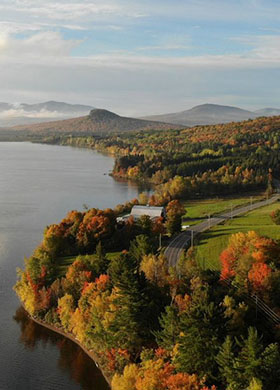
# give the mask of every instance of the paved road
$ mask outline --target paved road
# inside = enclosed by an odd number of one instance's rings
[[[280,199],[280,194],[276,194],[267,200],[262,201],[258,202],[245,206],[233,209],[232,211],[221,214],[214,216],[209,220],[206,220],[203,222],[193,226],[184,232],[179,234],[172,240],[168,246],[165,251],[165,255],[167,259],[170,266],[175,266],[180,257],[183,250],[191,244],[191,231],[193,231],[193,235],[195,236],[200,233],[205,231],[212,227],[232,218],[256,209],[273,203]]]

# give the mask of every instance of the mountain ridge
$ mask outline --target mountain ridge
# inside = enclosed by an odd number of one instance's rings
[[[110,111],[103,109],[92,109],[89,114],[89,115],[81,117],[43,123],[39,123],[31,125],[25,125],[9,127],[7,130],[14,131],[23,131],[31,133],[46,134],[59,134],[63,133],[65,134],[69,133],[74,134],[82,133],[93,134],[107,134],[117,132],[125,132],[139,130],[137,131],[146,130],[157,130],[180,129],[184,128],[185,126],[171,124],[126,117],[118,115]]]
[[[205,125],[212,125],[221,123],[225,123],[242,121],[250,119],[254,119],[260,116],[273,116],[268,114],[264,115],[263,111],[267,110],[269,109],[265,109],[254,111],[245,110],[238,107],[208,103],[204,104],[198,105],[186,110],[178,112],[166,114],[158,115],[154,115],[141,117],[142,119],[151,120],[156,120],[161,121],[188,126]],[[277,111],[277,109],[271,109],[273,110]],[[279,111],[280,114],[280,108]]]

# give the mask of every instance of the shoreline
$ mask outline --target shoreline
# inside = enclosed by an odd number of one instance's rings
[[[44,327],[65,337],[67,338],[78,345],[92,360],[100,371],[111,389],[111,380],[108,375],[102,367],[100,363],[96,353],[87,349],[84,345],[75,338],[75,336],[70,333],[65,332],[64,330],[57,327],[53,325],[48,324],[41,320],[34,318],[25,308],[23,304],[22,305],[22,306],[29,318],[33,321],[39,325]]]

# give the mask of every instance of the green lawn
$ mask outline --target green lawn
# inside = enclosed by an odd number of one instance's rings
[[[61,277],[65,276],[66,273],[68,268],[75,260],[78,256],[69,256],[67,257],[61,257],[56,259],[56,275],[57,277]],[[121,252],[107,252],[106,255],[109,261],[120,255]],[[81,255],[80,255],[80,257],[85,257]]]
[[[189,224],[193,224],[208,217],[209,213],[211,215],[223,213],[223,212],[231,209],[231,207],[235,208],[243,205],[251,203],[251,196],[253,203],[257,201],[264,198],[264,196],[259,194],[252,195],[248,194],[247,196],[237,197],[220,198],[208,199],[192,200],[184,202],[184,205],[186,209],[186,213],[183,218],[184,222]]]
[[[280,226],[274,224],[270,217],[270,213],[274,210],[280,208],[280,203],[273,203],[275,204],[258,209],[240,217],[236,217],[232,220],[227,221],[225,224],[217,226],[199,236],[196,241],[196,253],[197,259],[202,266],[207,268],[207,264],[216,269],[220,269],[219,255],[227,246],[230,235],[240,232],[247,232],[252,230],[256,231],[259,235],[266,236],[275,239],[280,239]]]
[[[68,256],[66,257],[60,257],[56,259],[56,266],[55,264],[56,271],[56,275],[57,277],[61,277],[65,276],[66,273],[69,266],[74,262],[77,257],[78,256]]]
[[[235,208],[243,205],[251,203],[251,195],[252,197],[252,201],[255,202],[263,198],[263,195],[252,195],[248,194],[247,196],[238,197],[220,198],[211,199],[195,200],[185,201],[184,205],[186,209],[186,213],[183,219],[183,223],[191,225],[196,224],[207,218],[209,214],[212,215],[221,213],[231,209],[231,207]]]

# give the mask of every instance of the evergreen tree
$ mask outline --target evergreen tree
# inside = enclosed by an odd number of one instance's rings
[[[100,274],[104,274],[107,272],[108,264],[108,260],[106,257],[106,255],[103,249],[101,241],[99,241],[96,247],[96,257],[95,255],[96,261],[95,259],[94,265],[96,269],[96,272],[99,276]]]
[[[178,311],[175,306],[167,306],[165,313],[163,313],[159,321],[162,329],[158,332],[156,332],[156,339],[159,346],[169,351],[173,349],[175,345],[180,332],[179,323]]]
[[[142,344],[149,343],[153,338],[152,331],[158,329],[158,318],[162,305],[160,302],[160,297],[155,294],[155,290],[150,286],[142,272],[139,272],[139,266],[137,260],[133,257],[123,253],[120,257],[112,261],[109,268],[109,273],[113,284],[118,290],[118,297],[115,303],[119,308],[111,328],[112,333],[116,344],[121,348],[126,348],[130,350],[138,350]]]
[[[212,302],[210,302],[206,301],[197,302],[188,310],[182,315],[180,323],[181,333],[179,340],[179,352],[176,359],[177,366],[179,370],[190,374],[194,373],[198,374],[201,378],[206,376],[207,380],[209,379],[214,380],[217,376],[217,365],[215,359],[218,352],[219,342],[219,333],[221,325],[221,320],[222,316],[219,315],[219,308]]]
[[[278,344],[274,343],[267,346],[261,355],[262,362],[261,369],[263,383],[265,384],[267,389],[272,390],[278,390],[280,381],[280,357]]]
[[[216,358],[216,362],[218,363],[221,379],[221,382],[227,385],[227,390],[240,390],[239,385],[236,381],[235,364],[235,356],[233,350],[233,342],[231,337],[227,336],[224,343],[222,345]]]
[[[129,251],[131,256],[135,258],[139,264],[144,256],[153,253],[153,247],[151,241],[151,240],[148,236],[144,235],[139,235],[131,242]]]
[[[250,383],[253,378],[260,379],[261,377],[261,371],[262,363],[261,354],[263,350],[262,338],[258,336],[258,333],[256,329],[251,326],[248,330],[248,339],[241,338],[241,341],[237,341],[238,345],[242,348],[236,360],[236,377],[238,380],[241,388],[246,388]]]

